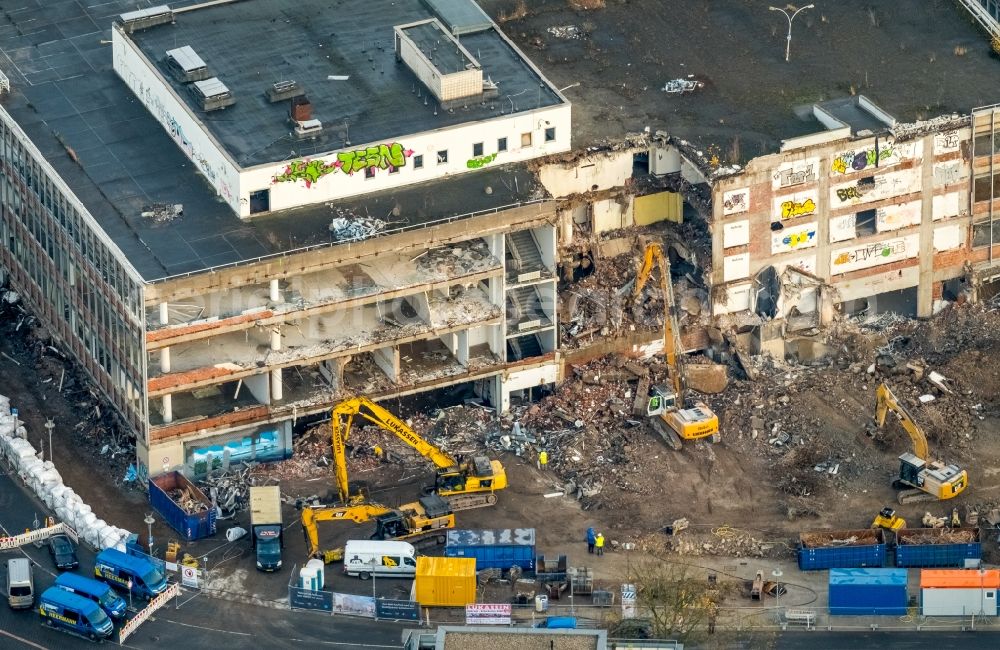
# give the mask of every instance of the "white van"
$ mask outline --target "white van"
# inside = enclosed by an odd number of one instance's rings
[[[13,609],[24,609],[32,607],[34,603],[33,577],[31,561],[25,557],[7,560],[7,589],[9,606]]]
[[[345,574],[367,579],[373,575],[391,577],[414,577],[416,572],[416,553],[413,544],[401,541],[355,540],[348,540],[345,547],[343,569]]]

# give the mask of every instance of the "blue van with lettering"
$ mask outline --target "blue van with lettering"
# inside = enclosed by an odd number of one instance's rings
[[[115,549],[105,549],[98,554],[95,560],[94,574],[97,579],[103,581],[116,588],[127,591],[130,587],[133,594],[147,599],[151,599],[165,591],[168,586],[166,579],[158,567],[148,560],[121,552]]]
[[[125,615],[127,608],[125,600],[114,591],[108,584],[73,573],[60,573],[55,580],[55,586],[96,602],[106,614],[112,618],[119,619]]]
[[[113,631],[113,622],[97,604],[91,600],[57,587],[49,587],[39,599],[39,613],[46,625],[94,640],[109,638]]]

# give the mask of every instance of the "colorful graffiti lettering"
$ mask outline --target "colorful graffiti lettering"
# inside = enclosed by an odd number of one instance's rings
[[[406,158],[413,154],[413,150],[406,149],[399,143],[393,143],[389,145],[383,144],[360,150],[337,153],[337,160],[333,165],[349,176],[356,172],[368,169],[386,169],[390,171],[405,166]]]
[[[282,174],[276,176],[272,179],[272,183],[304,181],[307,188],[311,187],[315,183],[321,178],[335,171],[337,167],[335,163],[326,164],[323,160],[300,161],[302,160],[289,163]]]
[[[851,171],[861,171],[870,167],[875,167],[896,155],[891,143],[879,148],[874,148],[858,151],[850,151],[842,153],[834,159],[831,165],[832,171],[839,174],[845,174]]]
[[[812,242],[816,235],[816,230],[794,233],[787,234],[782,240],[782,243],[786,246],[793,248]]]
[[[807,199],[803,202],[789,201],[782,202],[781,207],[781,219],[788,219],[811,214],[816,210],[815,202],[811,199]]]
[[[893,255],[902,254],[907,250],[904,239],[891,242],[875,243],[855,250],[841,253],[834,259],[834,264],[839,265],[864,261],[874,258],[881,257],[889,257]]]
[[[474,158],[467,161],[467,168],[474,169],[480,168],[493,162],[496,158],[498,154],[497,153],[494,153],[477,158]]]
[[[839,199],[846,202],[852,199],[862,199],[863,194],[858,187],[849,187],[842,189],[837,189],[836,192]]]

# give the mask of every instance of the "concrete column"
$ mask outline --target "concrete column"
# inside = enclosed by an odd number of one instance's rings
[[[171,372],[171,362],[170,347],[168,346],[161,349],[160,354],[160,364],[161,372],[166,373]]]
[[[281,350],[281,332],[279,326],[274,326],[271,332],[271,336],[270,347],[272,351],[277,351]]]
[[[829,281],[831,277],[831,254],[832,246],[830,240],[830,229],[829,224],[831,208],[830,193],[830,176],[831,162],[828,156],[820,158],[817,187],[819,212],[816,216],[818,223],[816,237],[817,241],[816,254],[816,274],[825,280]],[[843,246],[842,242],[837,246]]]
[[[159,320],[161,325],[167,325],[169,322],[169,303],[160,303],[159,308]]]
[[[271,371],[271,397],[272,401],[279,401],[283,399],[282,369],[278,368]]]
[[[919,276],[917,288],[917,318],[930,318],[933,314],[934,256],[933,240],[934,236],[933,207],[934,182],[933,173],[934,156],[933,135],[924,136],[922,165],[920,169],[921,177],[921,219],[919,239]]]
[[[398,348],[394,346],[385,348],[377,349],[371,352],[372,357],[376,364],[386,375],[393,383],[398,382],[400,369],[400,357]]]
[[[278,279],[271,279],[270,282],[270,301],[276,303],[281,301],[281,293]]]
[[[470,347],[469,344],[469,330],[462,330],[457,333],[456,341],[457,345],[454,354],[461,365],[466,368],[469,366]]]
[[[169,423],[173,421],[172,406],[172,395],[167,394],[162,396],[162,415],[164,423]]]

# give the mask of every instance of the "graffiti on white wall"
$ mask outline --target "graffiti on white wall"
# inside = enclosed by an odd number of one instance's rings
[[[935,134],[933,142],[934,155],[937,156],[958,151],[960,144],[960,136],[958,130],[953,129]]]
[[[771,250],[773,254],[817,246],[817,222],[812,222],[780,230],[772,233],[771,237],[772,241]]]
[[[907,169],[894,172],[880,174],[865,182],[861,179],[837,185],[831,187],[830,194],[831,206],[842,207],[883,200],[920,191],[921,187],[921,179],[919,170]]]
[[[834,250],[831,255],[831,274],[835,275],[882,265],[897,261],[916,257],[919,252],[919,233],[907,236],[866,244],[860,244],[845,248]]]
[[[932,203],[932,219],[936,221],[958,216],[968,216],[968,210],[962,208],[959,192],[953,192],[946,194],[933,196]]]
[[[749,253],[742,253],[742,254],[726,257],[724,259],[724,265],[723,269],[724,281],[728,282],[749,277],[749,264],[750,258]]]
[[[814,214],[818,211],[819,195],[818,190],[812,189],[785,195],[778,196],[773,199],[771,218],[771,222],[801,217]]]
[[[933,167],[934,188],[960,183],[967,180],[964,167],[961,160],[946,161],[948,162],[935,163]]]
[[[353,151],[337,152],[335,160],[329,161],[321,159],[291,161],[272,178],[272,184],[303,181],[306,188],[310,188],[322,178],[339,170],[349,176],[361,171],[387,170],[391,172],[406,165],[406,159],[414,153],[398,143],[377,145]]]
[[[830,242],[834,243],[847,240],[852,239],[856,236],[856,214],[853,213],[829,219],[830,238]]]
[[[921,210],[922,202],[918,200],[900,204],[880,208],[876,210],[876,231],[882,232],[895,230],[909,226],[918,225],[921,220]]]
[[[725,192],[723,195],[723,214],[727,215],[743,213],[749,211],[750,199],[750,192],[749,188],[740,188]]]
[[[723,244],[724,248],[746,245],[749,243],[749,220],[744,219],[739,221],[732,222],[728,222],[723,225]]]
[[[831,174],[840,175],[893,166],[903,161],[921,157],[922,151],[922,145],[920,141],[898,144],[891,138],[877,138],[866,144],[859,143],[856,147],[836,154],[831,161]]]
[[[819,158],[808,158],[803,160],[785,164],[778,168],[772,178],[772,186],[775,190],[817,181],[819,166]]]

